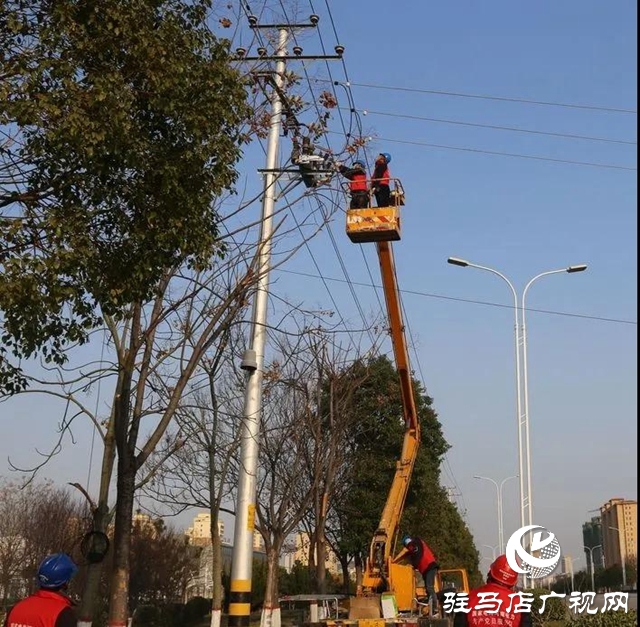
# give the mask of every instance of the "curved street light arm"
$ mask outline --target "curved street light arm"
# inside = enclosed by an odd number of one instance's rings
[[[528,380],[528,365],[527,342],[526,317],[526,299],[527,293],[532,284],[539,279],[545,276],[566,272],[570,273],[583,271],[587,269],[587,264],[580,264],[543,272],[533,277],[526,285],[522,293],[521,306],[521,320],[522,356],[523,370],[522,374],[523,386],[523,406],[525,432],[524,437],[525,441],[527,486],[528,524],[533,525],[533,505],[532,490],[529,415]]]
[[[508,286],[512,294],[514,303],[515,360],[516,372],[516,400],[517,422],[518,444],[518,459],[519,465],[517,477],[520,479],[520,526],[525,527],[525,506],[524,461],[522,453],[523,445],[523,423],[522,390],[521,354],[520,347],[522,340],[520,334],[520,316],[517,292],[512,282],[502,273],[492,268],[456,258],[449,258],[449,263],[466,267],[471,267],[488,272],[497,276],[503,280]],[[501,550],[503,551],[504,543],[503,538],[500,543]]]

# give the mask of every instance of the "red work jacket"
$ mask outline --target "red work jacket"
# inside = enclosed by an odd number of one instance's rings
[[[73,610],[71,600],[59,592],[46,590],[38,590],[37,592],[16,604],[9,612],[5,623],[6,627],[64,627],[77,624]]]
[[[380,163],[376,165],[372,177],[372,186],[377,187],[383,185],[388,187],[390,183],[390,173],[388,167],[384,164]]]
[[[424,540],[417,538],[411,542],[407,548],[410,550],[409,558],[413,567],[421,573],[424,573],[430,565],[436,562],[436,557]]]
[[[362,172],[357,173],[353,174],[350,184],[350,190],[353,192],[367,191],[367,179],[366,174]]]
[[[470,592],[468,606],[471,610],[466,617],[466,626],[471,627],[523,627],[530,624],[530,612],[514,611],[519,602],[519,597],[510,597],[515,591],[495,583],[488,583]],[[485,606],[484,608],[472,609],[480,604]],[[456,621],[455,625],[460,624]]]

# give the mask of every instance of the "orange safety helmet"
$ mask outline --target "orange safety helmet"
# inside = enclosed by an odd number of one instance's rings
[[[512,569],[507,560],[506,555],[499,555],[490,567],[489,574],[494,580],[508,587],[512,587],[516,585],[518,578],[518,573]]]

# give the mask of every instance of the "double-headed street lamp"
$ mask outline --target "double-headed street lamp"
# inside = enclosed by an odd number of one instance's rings
[[[529,289],[534,282],[540,278],[554,274],[565,272],[570,274],[584,271],[588,268],[586,264],[578,264],[559,269],[543,272],[532,278],[526,285],[522,294],[521,317],[521,330],[523,373],[524,414],[525,438],[525,445],[527,465],[527,495],[529,511],[528,525],[534,524],[532,520],[533,512],[530,443],[528,377],[527,333],[526,324],[526,296]]]
[[[595,587],[595,565],[593,557],[593,551],[598,548],[602,549],[602,545],[597,545],[593,547],[588,547],[583,544],[583,548],[588,551],[589,551],[590,555],[591,575],[591,587],[594,592],[596,592]]]
[[[527,524],[533,526],[533,507],[530,445],[528,382],[526,319],[525,307],[527,291],[536,280],[545,276],[566,272],[570,274],[584,271],[588,268],[586,264],[574,265],[559,269],[543,272],[533,277],[526,285],[522,294],[521,304],[518,303],[518,296],[515,288],[510,280],[502,273],[492,268],[473,263],[464,259],[449,257],[447,263],[461,267],[471,267],[489,272],[499,277],[508,285],[513,296],[514,304],[514,318],[516,358],[515,362],[516,372],[516,404],[518,435],[518,457],[520,485],[520,516],[521,528]],[[521,374],[521,360],[523,365]]]
[[[485,480],[494,484],[496,488],[497,498],[498,531],[498,548],[501,555],[504,551],[504,533],[502,489],[504,485],[508,480],[517,478],[516,475],[505,478],[499,484],[493,479],[489,477],[474,475],[475,479]]]
[[[486,544],[481,545],[486,548],[489,548],[492,552],[492,563],[496,560],[497,556],[496,552],[499,548],[499,546],[493,546]]]

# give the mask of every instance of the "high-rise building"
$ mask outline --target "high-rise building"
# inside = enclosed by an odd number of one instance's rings
[[[588,570],[591,571],[591,557],[593,554],[593,562],[596,569],[604,567],[604,553],[603,546],[602,525],[600,516],[594,516],[591,520],[584,523],[582,527],[583,544],[585,548],[585,558]]]
[[[192,526],[187,529],[186,534],[189,539],[189,543],[198,546],[204,546],[209,544],[211,539],[211,513],[198,513],[193,520]],[[218,523],[218,532],[220,537],[223,537],[224,533],[224,523],[219,520]]]
[[[637,556],[637,501],[620,498],[613,498],[600,507],[605,566],[622,565],[624,555],[626,561]]]
[[[157,536],[158,531],[154,522],[154,519],[149,515],[137,510],[134,514],[132,518],[132,526],[137,529],[144,532],[154,538]]]
[[[310,538],[308,533],[304,532],[298,532],[295,537],[295,545],[290,546],[283,559],[283,565],[289,572],[297,560],[304,565],[309,564],[309,560]],[[334,552],[327,546],[327,553],[325,561],[325,567],[332,575],[341,575],[342,571],[340,563]]]
[[[189,539],[190,544],[198,546],[206,546],[210,545],[211,537],[211,514],[204,512],[196,515],[190,527],[186,530],[185,534]],[[264,552],[264,544],[263,539],[258,531],[254,531],[253,538],[253,551]],[[223,544],[230,545],[230,540],[224,537],[225,526],[223,521],[218,520],[218,532]]]
[[[264,540],[261,534],[256,530],[254,529],[252,546],[254,551],[264,552],[265,550]]]

